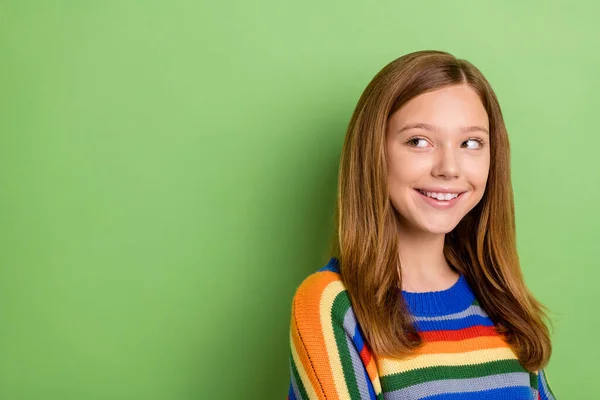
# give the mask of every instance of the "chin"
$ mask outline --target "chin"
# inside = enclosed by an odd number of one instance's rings
[[[451,232],[453,230],[451,229],[422,229],[422,231],[432,235],[445,235]]]
[[[450,233],[458,224],[459,223],[451,223],[447,224],[424,224],[419,226],[419,229],[423,231],[428,233],[441,235]]]

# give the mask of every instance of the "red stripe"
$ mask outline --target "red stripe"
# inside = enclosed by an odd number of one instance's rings
[[[499,336],[494,326],[490,327],[479,325],[458,330],[440,330],[421,332],[418,333],[424,341],[432,342],[439,341],[456,341],[468,339],[480,336]]]
[[[371,360],[371,354],[366,345],[364,345],[362,350],[360,351],[359,355],[365,366],[367,366]]]

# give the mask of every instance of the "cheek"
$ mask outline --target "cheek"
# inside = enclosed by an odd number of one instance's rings
[[[483,157],[479,158],[473,158],[467,159],[463,165],[463,173],[467,179],[471,182],[472,185],[481,190],[486,184],[489,174],[489,168],[490,166],[489,157]]]
[[[399,211],[407,207],[407,204],[412,203],[411,197],[413,189],[417,184],[423,180],[423,174],[427,174],[427,166],[423,165],[423,160],[412,159],[409,157],[404,157],[399,161],[388,163],[388,194],[391,202],[395,209]]]
[[[410,184],[413,182],[418,181],[425,173],[426,175],[431,168],[429,160],[425,157],[411,157],[410,154],[403,154],[388,160],[388,179],[393,182]]]
[[[471,172],[470,177],[471,185],[473,186],[474,190],[472,201],[472,208],[476,205],[481,201],[484,196],[486,190],[487,184],[489,177],[489,164],[479,163]]]
[[[388,187],[390,194],[398,194],[407,185],[411,182],[411,176],[410,169],[397,164],[391,165],[388,169]]]
[[[489,177],[489,162],[487,163],[483,163],[483,165],[479,165],[477,171],[476,175],[476,179],[478,183],[482,190],[485,188],[487,181]]]

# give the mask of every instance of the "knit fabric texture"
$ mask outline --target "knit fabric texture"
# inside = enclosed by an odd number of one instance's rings
[[[352,400],[377,399],[394,399],[461,400],[484,399],[488,400],[555,399],[544,370],[529,372],[520,363],[516,355],[495,328],[493,322],[479,304],[464,275],[460,275],[457,281],[447,290],[417,293],[399,291],[405,299],[415,326],[425,344],[412,355],[403,359],[375,357],[364,339],[363,331],[357,321],[347,291],[342,282],[337,258],[332,257],[326,265],[307,277],[297,289],[292,302],[290,329],[290,353],[289,357],[290,381],[287,400],[304,399]]]

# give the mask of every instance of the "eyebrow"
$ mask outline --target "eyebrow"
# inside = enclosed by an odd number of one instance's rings
[[[416,123],[412,124],[409,124],[401,128],[397,133],[400,133],[407,130],[412,129],[420,129],[437,132],[439,132],[442,130],[440,128],[434,125],[423,123]],[[489,135],[489,131],[481,126],[474,125],[472,126],[465,126],[460,128],[461,133],[475,132],[479,131],[485,133]]]

